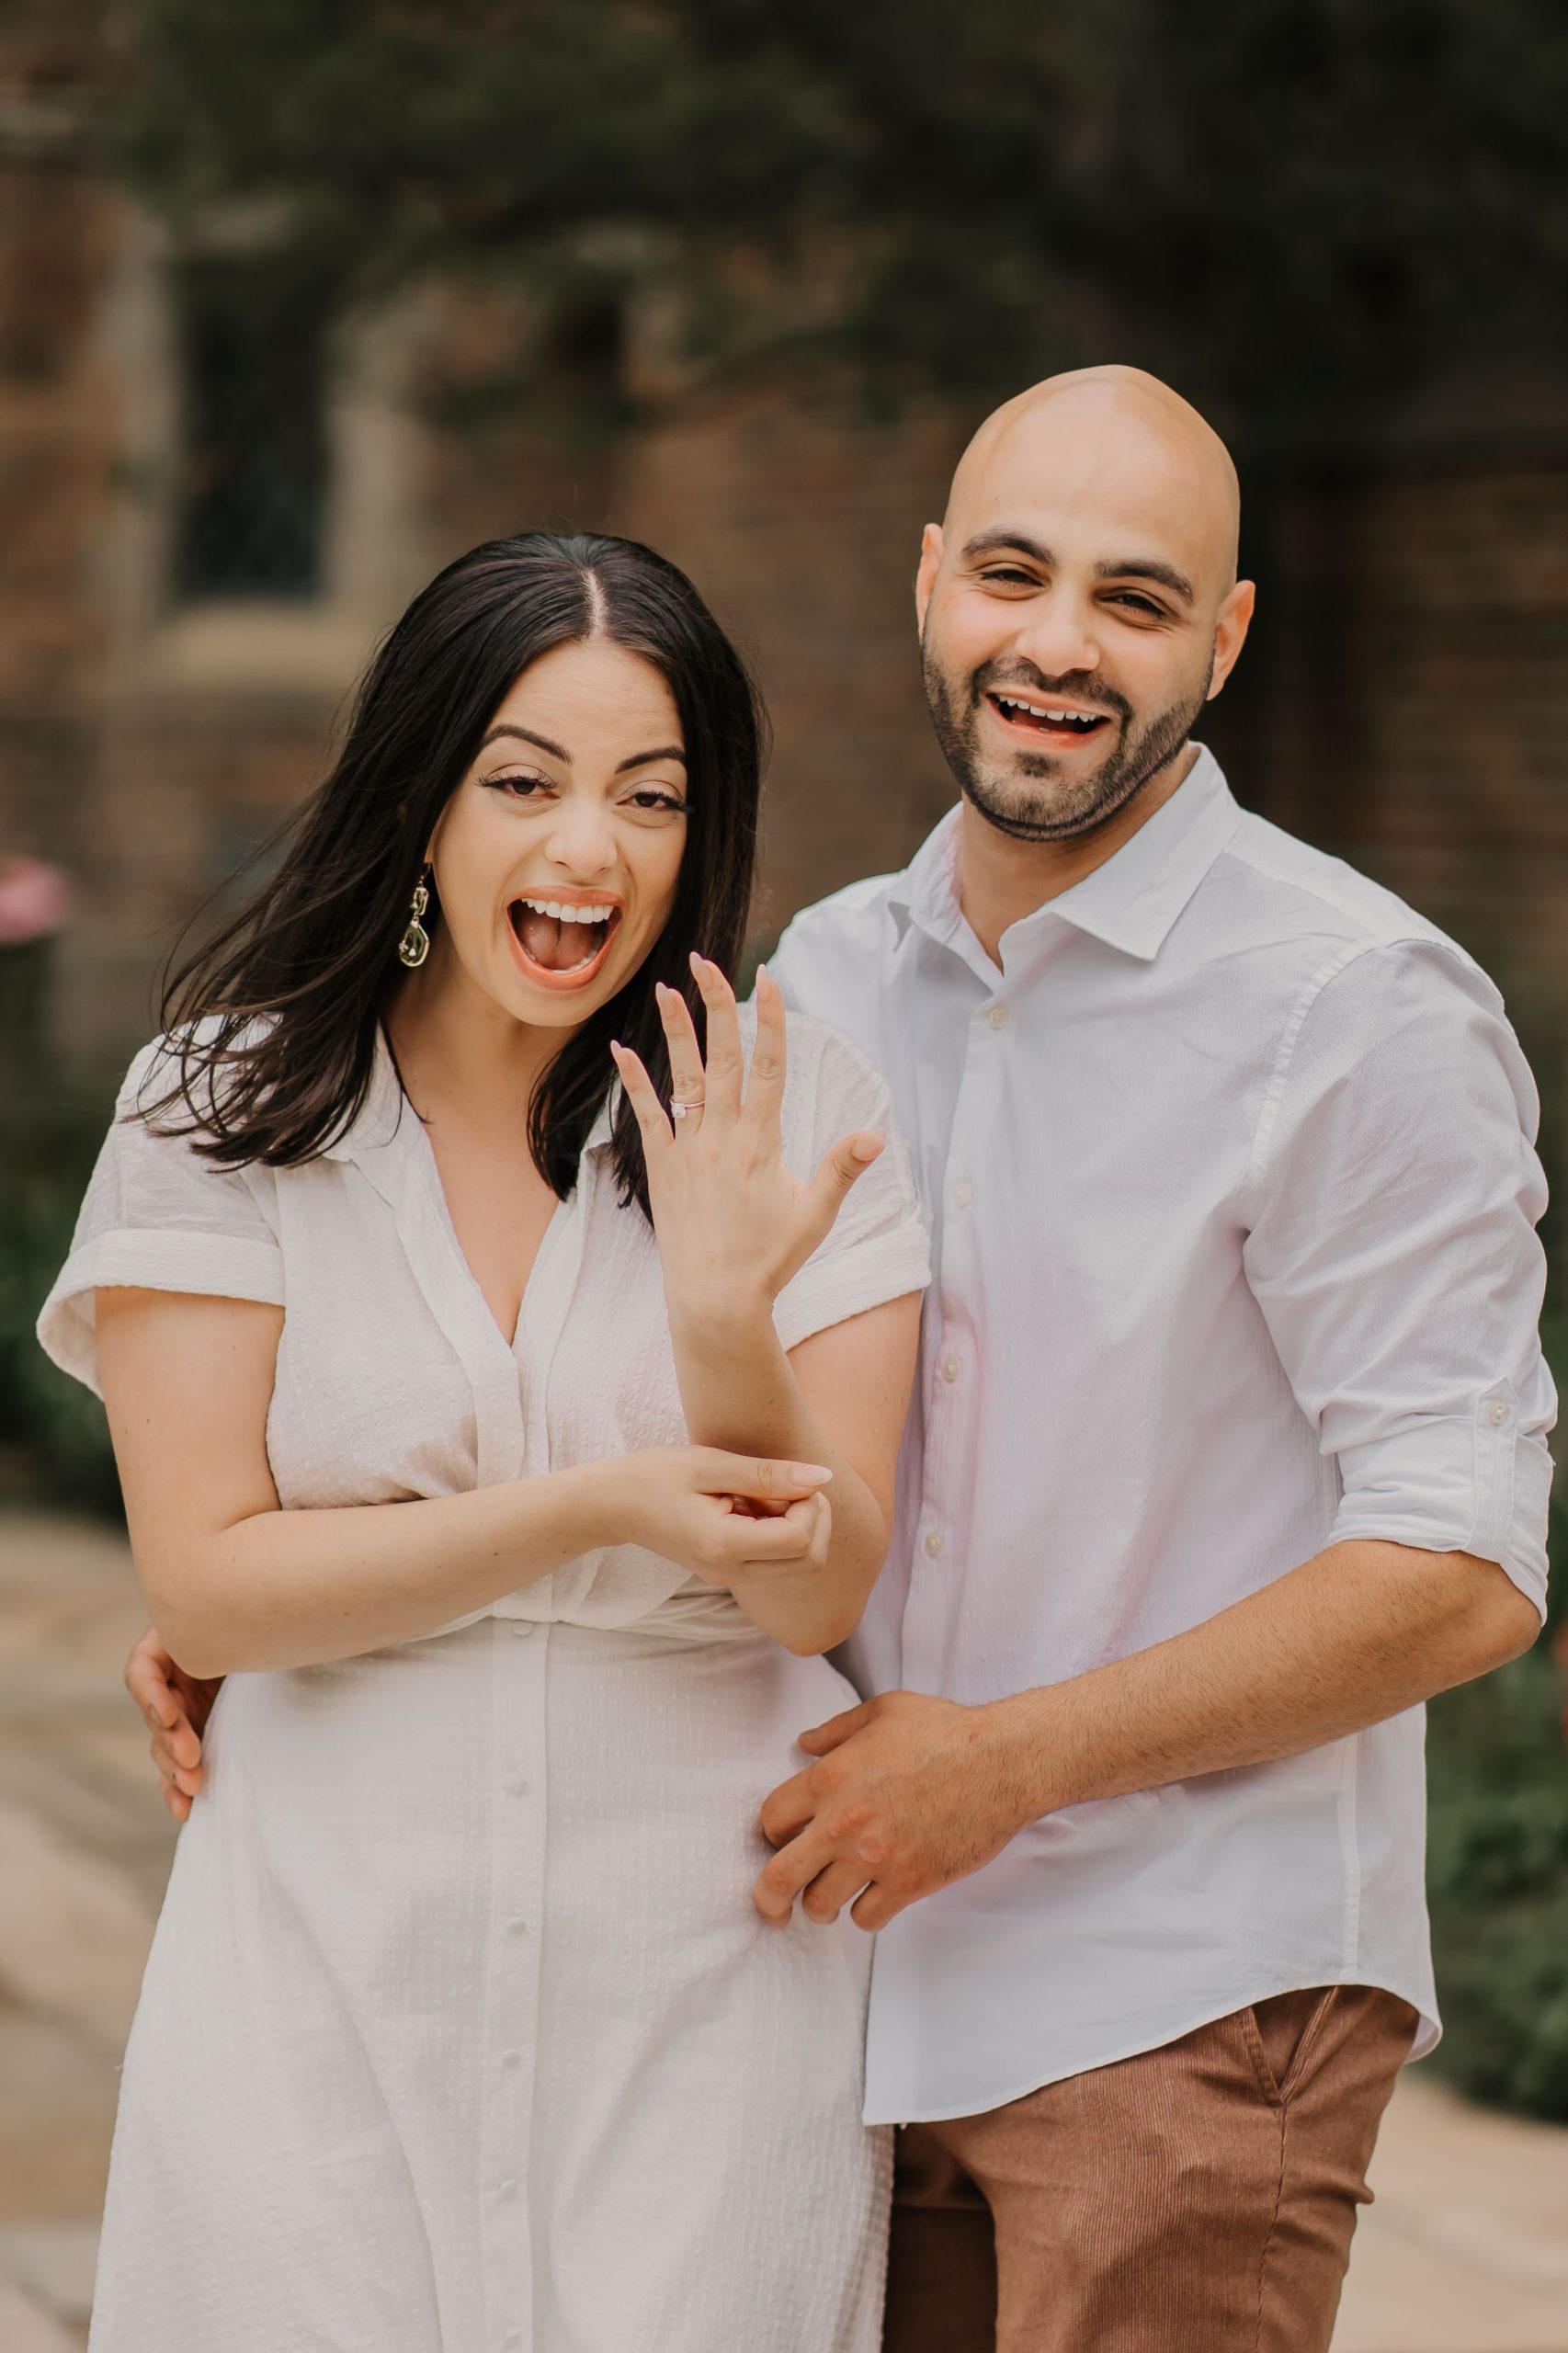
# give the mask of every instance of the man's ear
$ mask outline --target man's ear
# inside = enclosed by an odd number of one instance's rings
[[[1243,648],[1252,619],[1256,601],[1256,585],[1251,581],[1238,581],[1222,602],[1216,620],[1214,665],[1207,699],[1213,699],[1222,688]]]
[[[926,525],[922,536],[921,553],[915,578],[915,598],[918,631],[924,637],[926,612],[943,550],[942,526],[933,523]]]

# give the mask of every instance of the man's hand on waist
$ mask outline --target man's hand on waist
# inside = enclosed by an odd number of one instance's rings
[[[798,1895],[812,1920],[828,1923],[849,1903],[854,1921],[868,1931],[877,1930],[908,1904],[983,1867],[1040,1810],[1028,1793],[1017,1744],[1008,1736],[998,1710],[897,1690],[863,1703],[801,1735],[801,1745],[816,1761],[772,1791],[762,1808],[762,1829],[778,1851],[758,1877],[754,1893],[757,1910],[771,1924],[787,1922]]]

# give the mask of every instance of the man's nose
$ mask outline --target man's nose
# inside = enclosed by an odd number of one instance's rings
[[[1101,661],[1101,650],[1093,608],[1085,600],[1057,591],[1034,602],[1014,641],[1014,650],[1050,679],[1077,672],[1098,670]]]

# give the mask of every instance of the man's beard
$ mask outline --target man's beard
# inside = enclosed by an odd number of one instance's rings
[[[1049,678],[1039,673],[1000,675],[998,665],[986,665],[970,679],[968,709],[960,716],[929,648],[923,649],[923,673],[932,721],[941,749],[965,798],[995,828],[1017,839],[1040,842],[1070,840],[1095,832],[1124,807],[1181,751],[1206,701],[1212,675],[1212,654],[1200,688],[1137,730],[1131,704],[1095,673]],[[1055,694],[1119,716],[1117,747],[1095,768],[1068,781],[1069,761],[1053,753],[1017,751],[1007,763],[983,755],[979,734],[980,710],[985,694],[1013,689],[1042,700]]]

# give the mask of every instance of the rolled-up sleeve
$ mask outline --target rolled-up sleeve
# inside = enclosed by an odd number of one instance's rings
[[[165,1093],[176,1067],[161,1040],[138,1054],[118,1096],[115,1115],[85,1197],[69,1255],[38,1317],[38,1338],[56,1365],[99,1394],[96,1309],[97,1290],[123,1286],[222,1296],[281,1306],[284,1301],[283,1262],[278,1242],[256,1195],[257,1185],[271,1182],[266,1172],[221,1168],[197,1152],[187,1135],[159,1131],[141,1115]]]
[[[1341,1494],[1330,1541],[1368,1538],[1495,1560],[1544,1614],[1550,1451],[1556,1401],[1538,1337],[1546,1265],[1536,1230],[1547,1192],[1534,1145],[1540,1108],[1533,1081],[1493,983],[1457,949],[1421,938],[1361,949],[1315,981],[1284,1039],[1253,1153],[1244,1268],[1298,1402],[1336,1469]]]

